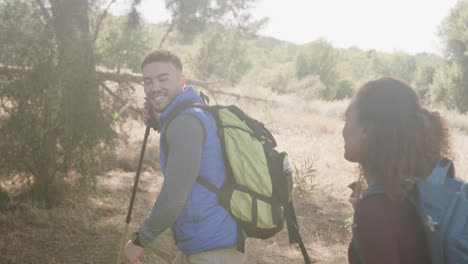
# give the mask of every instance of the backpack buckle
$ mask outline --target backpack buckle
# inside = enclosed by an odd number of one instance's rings
[[[427,215],[427,220],[425,224],[427,227],[428,225],[428,227],[431,232],[435,232],[437,225],[438,227],[438,222],[434,221],[430,215]]]

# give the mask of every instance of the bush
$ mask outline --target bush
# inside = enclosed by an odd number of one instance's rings
[[[347,80],[344,80],[340,81],[337,89],[333,98],[335,100],[341,100],[343,99],[352,97],[354,93],[353,86],[352,82]]]
[[[430,87],[431,97],[431,102],[435,105],[443,106],[449,109],[453,109],[457,108],[457,103],[463,98],[456,98],[456,91],[459,89],[461,77],[461,73],[457,65],[453,64],[451,65],[447,64],[439,67],[434,75],[433,83]]]

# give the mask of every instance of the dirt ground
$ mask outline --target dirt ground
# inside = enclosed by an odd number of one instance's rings
[[[79,263],[83,264],[116,263],[129,201],[135,174],[135,169],[145,128],[137,121],[129,121],[125,128],[130,132],[130,145],[120,147],[119,155],[124,158],[119,166],[98,177],[98,191],[88,199],[73,197],[54,209],[46,210],[0,197],[0,263]],[[242,109],[266,123],[275,136],[279,144],[278,149],[287,151],[293,164],[299,167],[307,160],[311,161],[315,170],[313,180],[307,183],[311,193],[295,191],[294,200],[301,234],[309,254],[313,263],[341,264],[347,262],[347,251],[350,235],[344,221],[352,215],[352,210],[347,200],[350,192],[346,186],[356,179],[355,166],[343,159],[343,144],[341,133],[343,122],[340,117],[346,106],[346,101],[333,106],[329,105],[325,108],[322,104],[314,106],[305,104],[292,106],[286,103],[273,107],[267,107],[262,103],[241,104]],[[163,178],[158,164],[157,149],[158,136],[154,131],[151,136],[143,169],[129,229],[129,234],[135,230],[148,214],[163,182]],[[247,263],[303,263],[302,255],[297,245],[289,245],[287,231],[283,230],[273,238],[265,240],[247,239]],[[147,248],[141,263],[170,263],[178,251],[167,230]],[[453,139],[457,170],[464,179],[468,179],[468,135],[453,130]]]

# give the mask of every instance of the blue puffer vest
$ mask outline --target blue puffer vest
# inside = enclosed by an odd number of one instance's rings
[[[172,226],[171,231],[178,248],[184,253],[191,254],[213,249],[230,247],[237,244],[237,226],[235,221],[226,210],[218,202],[216,194],[202,186],[197,181],[193,186],[191,191],[186,201],[185,207],[182,213],[176,220]],[[206,135],[203,147],[199,176],[207,180],[219,189],[226,179],[226,173],[224,163],[222,157],[222,150],[220,141],[217,135],[217,127],[214,119],[210,113],[198,108],[190,108],[181,112],[194,115],[201,121],[204,127]],[[201,103],[202,100],[192,86],[188,86],[174,100],[160,116],[162,126],[161,133],[164,133],[167,120],[170,113],[178,104],[185,100],[190,100]],[[160,141],[160,163],[164,174],[166,177],[166,157]],[[162,140],[163,135],[159,136]]]

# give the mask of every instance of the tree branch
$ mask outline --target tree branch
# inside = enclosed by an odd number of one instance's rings
[[[123,105],[125,105],[127,102],[113,92],[105,83],[101,83],[100,86],[101,87],[108,93],[116,100]],[[129,109],[133,111],[138,114],[140,114],[140,111],[134,107],[133,106],[129,106]]]
[[[103,70],[97,69],[98,78],[101,80],[107,80],[116,82],[120,83],[125,82],[140,83],[140,85],[143,81],[143,79],[141,75],[132,73],[117,73]]]
[[[103,21],[107,15],[108,13],[108,11],[111,6],[116,0],[112,0],[105,9],[103,13],[100,17],[97,24],[96,25],[94,32],[93,38],[92,40],[93,44],[96,40],[98,36],[100,29],[100,27]],[[41,0],[36,0],[39,1]]]
[[[214,94],[220,94],[227,95],[235,97],[239,100],[240,99],[247,99],[255,101],[267,102],[271,101],[266,99],[248,96],[235,93],[228,92],[217,89],[213,89],[206,86],[197,85],[196,83],[200,83],[199,81],[191,80],[188,79],[187,82],[188,84],[192,84],[196,86],[198,86]]]
[[[143,81],[142,75],[133,73],[118,73],[107,71],[104,69],[97,69],[96,72],[99,80],[104,81],[111,81],[119,83],[137,83],[141,84]],[[219,82],[208,82],[190,79],[186,79],[186,84],[196,86],[204,89],[214,94],[221,94],[225,95],[232,96],[238,99],[246,99],[256,101],[269,102],[271,100],[243,95],[212,88],[213,85],[219,85]],[[24,73],[31,69],[19,68],[21,67],[5,66],[0,64],[0,73]],[[117,99],[118,96],[114,94],[110,94]],[[110,93],[112,91],[109,89]]]
[[[170,33],[172,32],[174,28],[176,23],[175,24],[175,20],[172,20],[172,21],[168,29],[165,34],[161,40],[159,45],[159,49],[160,49]]]

